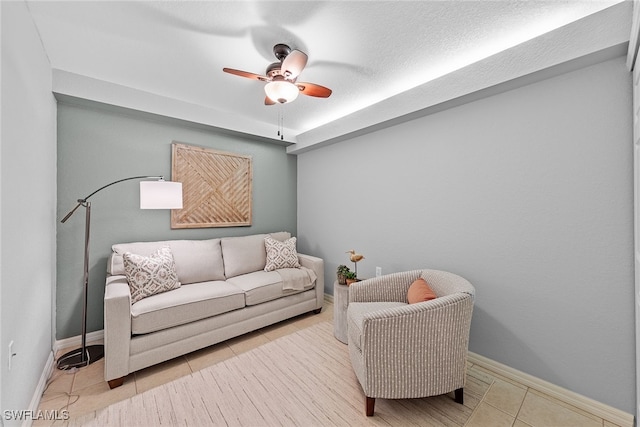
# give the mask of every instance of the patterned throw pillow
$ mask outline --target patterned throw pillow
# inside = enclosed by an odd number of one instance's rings
[[[282,268],[299,268],[298,255],[296,249],[296,237],[290,238],[283,242],[281,242],[269,236],[265,237],[266,259],[265,271],[273,271]]]
[[[125,274],[131,290],[132,304],[146,297],[163,292],[179,288],[181,283],[178,280],[174,259],[170,247],[165,246],[160,248],[154,253],[147,257],[127,252],[123,254]]]

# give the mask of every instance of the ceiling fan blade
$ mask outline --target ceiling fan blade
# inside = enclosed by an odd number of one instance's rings
[[[224,72],[243,77],[261,81],[271,81],[268,77],[248,72],[245,71],[228,68],[223,68]]]
[[[267,96],[265,96],[265,102],[264,100],[265,105],[275,105],[276,103]]]
[[[308,58],[306,54],[298,50],[294,50],[285,57],[282,63],[281,72],[284,77],[288,79],[295,79],[302,71],[306,65]]]
[[[301,82],[295,84],[299,88],[301,93],[305,95],[324,98],[328,98],[332,94],[332,90],[323,86],[311,83]]]

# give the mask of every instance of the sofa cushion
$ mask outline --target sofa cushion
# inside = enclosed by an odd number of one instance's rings
[[[264,269],[266,261],[266,252],[264,242],[264,238],[268,235],[264,234],[254,235],[239,237],[225,238],[221,239],[221,243],[224,266],[224,270],[226,278],[234,277],[240,275],[253,272]]]
[[[172,291],[151,296],[131,305],[132,325],[132,334],[143,334],[161,330],[175,326],[188,323],[244,307],[244,294],[242,290],[232,284],[222,281],[210,281],[185,285]]]
[[[207,281],[224,280],[224,268],[220,243],[220,239],[210,239],[208,240],[177,240],[170,242],[171,247],[173,251],[179,278],[184,277],[181,281],[184,284],[195,283]]]
[[[145,256],[134,254],[128,252],[124,253],[123,258],[125,272],[131,293],[131,302],[135,303],[149,296],[179,288],[181,284],[179,283],[174,260],[171,250],[168,246],[163,246],[149,256]]]
[[[266,264],[266,252],[264,240],[267,234],[257,234],[248,236],[224,238],[221,239],[221,245],[223,257],[225,278],[228,278],[261,270],[263,270]],[[286,232],[276,232],[268,235],[279,241],[283,241],[291,237],[290,233]]]
[[[400,307],[407,305],[406,303],[396,302],[353,302],[349,304],[347,311],[347,328],[350,341],[361,351],[361,340],[363,329],[364,320],[367,314],[373,312],[390,308]]]
[[[245,294],[247,306],[256,305],[268,301],[308,290],[315,286],[315,281],[311,282],[308,274],[302,270],[298,270],[301,278],[305,279],[303,290],[284,290],[282,276],[276,271],[267,272],[263,271],[258,271],[234,277],[227,280],[227,282],[232,284],[243,290]]]
[[[110,259],[107,271],[112,275],[124,275],[122,256],[125,252],[148,256],[159,248],[167,245],[171,248],[174,258],[179,281],[183,284],[195,283],[204,281],[225,280],[224,268],[220,243],[220,239],[211,239],[207,240],[178,240],[151,242],[139,242],[112,245],[113,254]]]
[[[291,238],[291,234],[288,232],[283,232],[280,232],[271,233],[268,235],[276,240],[283,242],[290,238]]]
[[[296,248],[296,237],[292,237],[282,242],[275,239],[270,236],[266,236],[264,240],[266,251],[266,262],[264,270],[267,271],[273,271],[277,269],[288,268],[296,268],[300,267],[298,260],[298,256]]]

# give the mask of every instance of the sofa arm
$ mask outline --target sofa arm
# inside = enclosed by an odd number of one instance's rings
[[[404,272],[394,273],[357,282],[350,285],[349,292],[349,302],[407,302],[407,292],[411,284],[422,275],[422,270],[413,270]]]
[[[324,299],[324,263],[323,259],[314,256],[302,254],[298,253],[298,257],[300,265],[307,268],[312,269],[317,276],[315,290],[316,288],[316,309],[320,309],[323,307]]]
[[[131,332],[131,300],[130,289],[125,276],[108,276],[106,282],[104,300],[104,335],[105,357],[105,380],[109,381],[126,376],[129,372],[129,363]]]

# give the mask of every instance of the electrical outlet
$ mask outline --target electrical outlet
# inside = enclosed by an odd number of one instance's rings
[[[376,277],[378,277],[382,275],[382,268],[380,267],[376,267]]]
[[[16,354],[13,350],[14,341],[12,339],[8,345],[9,354],[8,361],[8,369],[10,372],[12,365],[12,359]]]

